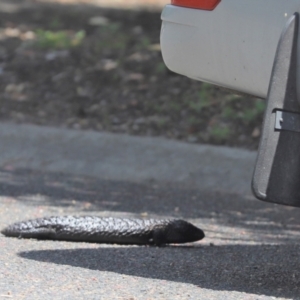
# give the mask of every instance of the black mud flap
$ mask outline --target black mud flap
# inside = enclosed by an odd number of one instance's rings
[[[299,15],[295,14],[289,20],[281,36],[278,46],[269,87],[267,103],[258,155],[252,182],[252,188],[255,196],[262,200],[275,203],[300,207],[300,107],[297,95],[296,81],[297,63],[297,48]]]

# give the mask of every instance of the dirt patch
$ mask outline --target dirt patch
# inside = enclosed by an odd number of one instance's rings
[[[81,6],[54,4],[37,4],[12,13],[0,12],[0,119],[4,121],[66,127],[78,129],[88,129],[132,134],[137,135],[160,136],[196,143],[205,143],[234,146],[256,149],[260,135],[260,128],[265,104],[263,100],[235,95],[220,88],[192,80],[168,71],[162,60],[159,43],[161,21],[160,12],[107,9],[87,5]]]

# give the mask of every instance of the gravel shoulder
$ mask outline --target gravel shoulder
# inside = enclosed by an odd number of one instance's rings
[[[198,82],[171,72],[166,68],[162,59],[159,41],[161,24],[160,11],[101,8],[93,5],[77,5],[24,0],[15,0],[15,11],[7,11],[0,6],[0,72],[0,120],[26,124],[33,124],[104,132],[123,133],[139,136],[159,136],[191,143],[202,143],[256,149],[260,138],[260,130],[265,104],[264,100],[242,95],[237,95],[223,89],[204,83]],[[2,0],[0,4],[10,2]]]

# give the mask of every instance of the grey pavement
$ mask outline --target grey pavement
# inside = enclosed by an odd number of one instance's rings
[[[250,192],[250,184],[256,153],[238,149],[189,144],[157,138],[147,138],[23,125],[0,124],[0,228],[19,220],[59,214],[140,217],[177,217],[186,219],[205,230],[206,238],[202,241],[181,246],[150,247],[26,240],[0,237],[0,299],[171,299],[300,299],[300,233],[299,209],[265,203],[254,199]]]
[[[250,186],[251,178],[256,157],[256,152],[232,148],[190,144],[161,138],[143,137],[136,137],[119,134],[101,133],[85,131],[66,130],[28,125],[0,124],[0,167],[11,166],[15,168],[26,168],[93,176],[97,178],[138,182],[153,180],[187,185],[192,188],[223,190],[251,194]]]

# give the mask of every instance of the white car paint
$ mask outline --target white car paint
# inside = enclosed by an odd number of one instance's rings
[[[275,55],[279,38],[288,19],[296,12],[300,12],[300,0],[222,0],[218,6],[212,11],[208,11],[186,8],[167,4],[162,13],[161,45],[163,58],[168,68],[173,71],[201,81],[207,82],[256,96],[266,98]]]

